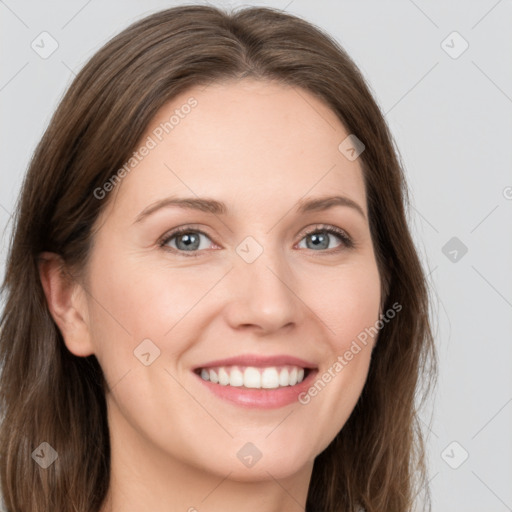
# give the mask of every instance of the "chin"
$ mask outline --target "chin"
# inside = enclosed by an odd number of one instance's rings
[[[278,479],[279,480],[291,477],[313,463],[314,459],[314,455],[310,457],[306,456],[304,451],[295,445],[286,455],[274,450],[262,450],[261,458],[252,462],[248,462],[246,466],[236,455],[232,463],[223,468],[225,475],[230,473],[229,479],[242,482],[259,481]],[[243,454],[239,457],[244,460]]]

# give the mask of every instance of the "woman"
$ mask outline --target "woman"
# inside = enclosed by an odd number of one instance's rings
[[[7,297],[1,323],[1,484],[6,507],[9,512],[171,510],[410,511],[418,492],[428,493],[422,437],[415,405],[416,387],[433,382],[436,359],[428,314],[428,293],[425,277],[406,223],[407,188],[388,128],[359,71],[344,51],[322,31],[300,19],[269,8],[249,8],[230,14],[208,6],[181,6],[153,14],[127,28],[101,49],[75,78],[36,150],[23,185],[3,288]]]

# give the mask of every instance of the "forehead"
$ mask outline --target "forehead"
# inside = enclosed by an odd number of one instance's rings
[[[169,194],[176,194],[215,197],[229,203],[257,204],[296,201],[306,195],[321,195],[339,192],[358,200],[364,208],[365,191],[359,160],[350,161],[337,148],[349,134],[334,112],[318,98],[303,89],[274,82],[245,79],[194,87],[184,92],[162,107],[147,127],[137,147],[152,146],[122,181],[116,204],[125,209],[139,209]]]

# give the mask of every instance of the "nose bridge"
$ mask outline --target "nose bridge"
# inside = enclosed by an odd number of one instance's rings
[[[298,312],[297,298],[293,291],[292,275],[283,254],[278,245],[274,246],[268,242],[269,236],[265,246],[252,237],[247,237],[237,246],[233,272],[231,277],[234,281],[234,299],[235,303],[233,311],[237,312],[230,318],[234,323],[258,325],[266,330],[272,330],[277,329],[297,320],[296,316]]]

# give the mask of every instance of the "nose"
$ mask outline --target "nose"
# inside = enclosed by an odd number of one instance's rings
[[[299,319],[304,317],[303,304],[294,289],[294,281],[293,274],[283,257],[278,257],[278,251],[272,251],[266,248],[255,261],[249,263],[242,258],[237,256],[234,262],[234,267],[229,274],[230,299],[225,311],[228,322],[234,329],[251,329],[260,334],[268,334],[285,328],[289,329],[299,323]]]

